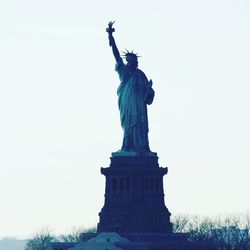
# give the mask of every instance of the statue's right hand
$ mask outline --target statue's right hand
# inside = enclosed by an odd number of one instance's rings
[[[111,20],[108,24],[108,28],[106,28],[106,31],[107,33],[108,31],[109,35],[113,35],[112,34],[115,30],[113,27],[113,23],[114,25],[115,21],[112,22]]]
[[[115,22],[115,21],[112,22],[111,20],[108,24],[108,25],[111,29],[112,27]]]

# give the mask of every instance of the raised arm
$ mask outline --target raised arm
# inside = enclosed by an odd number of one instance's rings
[[[114,56],[116,60],[116,62],[120,62],[122,59],[120,55],[119,51],[116,45],[115,40],[112,34],[115,30],[112,26],[113,26],[114,22],[109,22],[108,27],[106,30],[109,35],[108,38],[109,36],[109,45],[111,46],[113,53]]]

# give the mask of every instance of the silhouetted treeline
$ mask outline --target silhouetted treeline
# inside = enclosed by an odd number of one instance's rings
[[[39,232],[32,238],[27,241],[25,248],[25,250],[52,250],[51,243],[56,242],[80,242],[82,233],[92,233],[96,232],[96,228],[95,227],[87,228],[81,227],[79,228],[74,228],[71,233],[58,236],[54,236],[49,229],[44,229]]]
[[[238,216],[234,215],[228,216],[219,216],[214,218],[197,216],[185,215],[172,216],[173,229],[175,233],[186,233],[191,242],[212,242],[216,245],[218,250],[250,250],[250,215]],[[36,235],[26,243],[25,250],[51,250],[51,243],[59,241],[62,242],[80,242],[82,233],[92,233],[97,231],[95,227],[85,229],[87,228],[82,228],[73,229],[71,233],[55,237],[48,230],[44,230]]]
[[[239,216],[235,215],[227,216],[218,216],[213,218],[197,216],[183,215],[176,215],[178,216],[173,216],[172,220],[173,228],[174,232],[183,233],[187,233],[189,240],[193,242],[212,242],[221,250],[250,250],[250,215],[243,215]]]

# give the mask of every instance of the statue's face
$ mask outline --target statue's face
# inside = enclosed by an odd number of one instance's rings
[[[126,56],[127,65],[132,68],[137,68],[138,66],[138,61],[136,56],[128,56],[127,58]]]

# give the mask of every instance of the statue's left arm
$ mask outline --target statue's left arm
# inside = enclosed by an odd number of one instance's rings
[[[152,82],[151,78],[149,82],[148,80],[148,84],[147,91],[146,100],[145,100],[148,105],[150,105],[153,101],[155,93],[152,87],[153,82]]]

